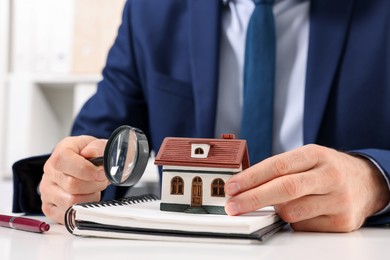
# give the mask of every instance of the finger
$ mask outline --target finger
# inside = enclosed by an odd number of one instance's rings
[[[225,190],[226,194],[233,196],[238,193],[263,184],[273,179],[283,176],[302,172],[310,170],[318,164],[320,160],[319,150],[323,149],[316,145],[307,145],[289,152],[284,153],[267,159],[239,173],[228,180],[225,186]]]
[[[59,175],[67,175],[72,176],[78,179],[86,181],[105,181],[106,179],[103,167],[97,167],[88,161],[88,160],[71,150],[67,149],[59,153],[53,154],[45,165],[44,168],[44,172]],[[57,183],[61,183],[58,175],[57,177],[56,179]]]
[[[71,206],[76,203],[86,202],[93,201],[100,201],[100,192],[98,192],[87,194],[79,194],[73,195],[68,193],[56,184],[52,183],[51,185],[45,185],[41,195],[42,205],[42,209],[46,216],[52,219],[58,220],[59,217],[58,214],[63,214]]]
[[[41,197],[42,201],[46,201],[53,204],[58,205],[69,205],[83,201],[87,201],[91,198],[90,195],[97,196],[95,194],[99,195],[98,198],[99,200],[101,191],[107,187],[105,186],[99,186],[94,183],[89,183],[89,186],[94,186],[91,192],[88,193],[84,192],[72,194],[67,191],[60,186],[46,178],[46,176],[44,173],[41,183],[40,187]]]
[[[64,216],[65,212],[64,212],[58,208],[58,207],[53,204],[42,202],[42,206],[41,208],[46,217],[58,223],[63,224],[64,224]]]
[[[81,150],[80,155],[81,155],[86,158],[92,158],[102,156],[107,143],[107,140],[103,139],[98,139],[89,143],[86,147]]]
[[[95,147],[103,141],[96,141],[96,138],[89,136],[78,136],[76,137],[68,137],[63,139],[57,146],[53,153],[50,157],[44,168],[44,172],[50,172],[55,170],[75,177],[83,180],[90,181],[105,181],[105,176],[102,167],[96,167],[91,163],[90,163],[82,156],[80,154],[83,149],[92,143],[96,142]]]
[[[59,223],[63,224],[64,220],[64,214],[66,210],[65,210],[61,207],[57,206],[60,197],[62,192],[59,188],[59,186],[52,184],[54,185],[50,185],[50,190],[51,188],[52,192],[49,196],[49,193],[45,190],[41,190],[41,192],[42,210],[46,217]],[[48,187],[46,186],[42,185],[44,186],[42,187]]]
[[[300,222],[318,217],[324,215],[333,215],[337,213],[337,207],[333,207],[336,203],[327,195],[308,195],[289,202],[275,205],[274,206],[276,213],[285,221],[289,223],[295,223]]]
[[[76,203],[91,202],[99,201],[100,199],[100,195],[98,194],[90,194],[86,195],[82,195],[84,196],[77,195],[77,198],[71,199],[73,200],[69,200],[68,199],[68,203],[65,203],[67,200],[63,200],[62,198],[59,200],[52,199],[48,200],[42,200],[42,210],[46,217],[55,221],[59,223],[63,223],[65,213],[69,207],[70,207]]]
[[[106,180],[103,167],[97,167],[82,156],[79,155],[72,152],[64,153],[62,158],[59,161],[58,167],[55,168],[59,170],[63,169],[62,172],[67,175],[69,175],[81,180],[88,181],[102,181]]]
[[[237,215],[253,211],[266,206],[279,204],[288,202],[305,196],[314,194],[319,195],[330,193],[335,187],[331,184],[335,181],[329,175],[321,173],[321,170],[312,170],[301,174],[288,175],[277,178],[262,185],[246,191],[234,196],[226,203],[225,208],[226,212],[230,215]],[[324,183],[330,184],[325,186]]]
[[[85,194],[97,192],[104,190],[107,186],[108,185],[108,181],[109,180],[105,179],[102,181],[87,181],[65,174],[58,172],[57,172],[51,176],[54,176],[53,181],[56,184],[60,186],[65,192],[76,195],[79,194]]]

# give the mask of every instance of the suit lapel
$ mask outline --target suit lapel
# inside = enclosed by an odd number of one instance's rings
[[[316,141],[332,84],[335,78],[348,28],[354,0],[312,0],[310,14],[310,29],[305,98],[304,131],[304,143],[312,143]],[[191,62],[191,69],[194,94],[196,126],[196,134],[203,137],[214,137],[217,95],[218,88],[219,62],[220,27],[222,4],[220,0],[189,0],[190,33],[189,39]]]
[[[190,47],[191,69],[194,94],[196,126],[196,134],[203,137],[214,137],[215,120],[218,85],[218,78],[219,72],[218,68],[219,58],[219,47],[221,11],[221,0],[189,0],[190,28],[189,43]]]
[[[310,14],[310,31],[305,94],[304,134],[304,144],[313,143],[316,141],[328,99],[332,84],[335,80],[336,72],[338,68],[348,28],[354,0],[312,0]]]

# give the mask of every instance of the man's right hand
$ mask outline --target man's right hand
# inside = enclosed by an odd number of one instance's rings
[[[64,222],[64,214],[69,207],[76,203],[95,201],[99,201],[101,196],[101,191],[105,189],[110,183],[105,176],[103,166],[97,167],[86,159],[102,156],[107,140],[97,139],[90,136],[78,136],[76,137],[68,137],[59,142],[52,154],[44,166],[44,173],[39,188],[41,195],[43,213],[50,219],[63,224]]]

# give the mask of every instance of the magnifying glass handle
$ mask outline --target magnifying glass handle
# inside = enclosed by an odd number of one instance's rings
[[[102,166],[103,164],[103,156],[99,157],[95,157],[90,159],[87,159],[96,166]]]

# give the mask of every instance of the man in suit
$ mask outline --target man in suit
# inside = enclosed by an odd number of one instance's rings
[[[347,232],[357,229],[365,223],[389,223],[390,131],[390,2],[386,0],[311,0],[279,0],[273,6],[277,32],[277,48],[273,156],[232,177],[226,184],[225,192],[233,197],[226,204],[226,211],[233,216],[264,206],[274,205],[280,216],[298,230]],[[100,194],[108,185],[102,169],[91,164],[86,158],[102,155],[105,140],[116,127],[125,124],[140,128],[147,134],[152,149],[158,150],[164,137],[171,136],[202,137],[217,137],[221,132],[238,133],[240,128],[243,54],[243,45],[249,17],[254,8],[251,0],[224,1],[218,0],[183,0],[145,1],[129,0],[124,9],[123,21],[116,40],[109,54],[97,92],[84,106],[76,119],[72,133],[73,137],[66,138],[60,142],[45,165],[40,188],[43,212],[52,219],[63,223],[63,213],[72,203],[102,199]],[[104,192],[105,198],[122,196],[125,191],[111,186]]]

